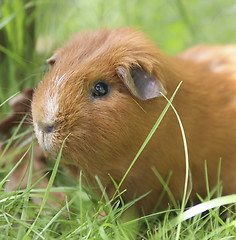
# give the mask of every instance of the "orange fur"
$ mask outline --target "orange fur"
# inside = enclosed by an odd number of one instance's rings
[[[158,79],[167,92],[167,97],[170,98],[179,83],[183,82],[173,102],[182,120],[187,139],[193,182],[192,199],[198,193],[203,196],[206,194],[204,166],[204,161],[207,160],[208,175],[211,188],[216,185],[219,159],[222,158],[221,177],[225,194],[235,193],[236,189],[236,120],[236,70],[227,66],[235,66],[236,60],[224,46],[197,46],[176,57],[168,57],[159,50],[139,32],[129,28],[119,28],[121,29],[93,31],[79,34],[55,53],[54,60],[49,62],[53,65],[36,90],[33,98],[32,111],[36,135],[40,139],[37,127],[53,124],[57,125],[52,133],[44,135],[40,142],[52,155],[56,156],[65,137],[70,134],[63,150],[63,162],[77,174],[77,169],[81,169],[92,185],[97,185],[94,176],[98,175],[110,198],[114,192],[114,186],[110,179],[109,173],[118,184],[155,122],[167,103],[163,97],[155,98],[144,101],[135,98],[125,86],[117,74],[117,67],[122,66],[129,70],[133,65],[140,66]],[[185,159],[180,129],[175,115],[172,110],[168,111],[153,137],[131,170],[122,186],[127,191],[124,195],[124,199],[128,201],[151,190],[152,192],[138,203],[138,207],[143,207],[146,213],[150,212],[154,206],[162,190],[162,186],[151,169],[154,166],[165,180],[171,170],[173,172],[169,186],[175,197],[180,200],[183,188],[185,173]],[[99,79],[106,80],[111,86],[111,93],[105,98],[91,100],[89,95],[92,84]],[[55,113],[51,114],[45,106],[51,106],[56,102]],[[223,59],[216,64],[213,70],[212,65],[216,59]],[[198,57],[199,52],[206,55],[204,59]],[[236,45],[231,45],[232,51],[236,51]],[[56,84],[60,78],[64,85]],[[166,195],[163,206],[169,201]]]

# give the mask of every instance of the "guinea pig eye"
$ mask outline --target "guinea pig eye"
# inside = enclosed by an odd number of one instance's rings
[[[104,83],[106,82],[100,81],[98,82],[96,82],[93,87],[92,90],[92,96],[95,97],[101,97],[107,95],[109,91],[109,87],[108,84]]]

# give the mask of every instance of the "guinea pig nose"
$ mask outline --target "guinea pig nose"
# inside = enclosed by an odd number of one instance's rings
[[[47,124],[43,123],[45,124],[38,124],[39,129],[45,133],[45,134],[49,134],[53,132],[54,132],[54,131],[56,128],[56,124],[55,123]]]
[[[53,124],[51,125],[45,126],[44,128],[44,132],[47,134],[51,133],[55,130],[56,126],[57,125]]]

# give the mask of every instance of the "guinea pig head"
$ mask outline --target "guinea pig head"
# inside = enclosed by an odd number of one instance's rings
[[[63,149],[62,160],[67,164],[76,165],[88,175],[97,175],[101,178],[111,172],[112,168],[116,169],[116,175],[123,174],[132,160],[134,153],[140,146],[141,141],[145,139],[152,125],[145,119],[149,110],[150,102],[166,93],[165,72],[165,57],[147,40],[140,33],[128,28],[123,28],[114,30],[102,30],[80,34],[73,37],[71,41],[56,51],[54,56],[48,60],[51,68],[36,89],[33,97],[32,108],[33,122],[36,136],[43,149],[55,158],[59,152],[64,139],[68,136]],[[157,56],[161,56],[159,62]],[[105,179],[102,184],[106,185]]]

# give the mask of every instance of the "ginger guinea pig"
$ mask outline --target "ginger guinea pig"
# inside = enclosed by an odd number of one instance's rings
[[[63,149],[62,162],[76,173],[76,169],[81,169],[92,187],[98,184],[94,176],[98,176],[109,197],[113,196],[115,188],[110,176],[119,183],[157,119],[167,103],[162,94],[170,98],[177,86],[182,80],[182,84],[174,99],[173,103],[182,121],[188,144],[189,157],[193,183],[192,190],[192,199],[198,192],[202,197],[206,196],[206,189],[204,165],[206,159],[210,187],[214,187],[217,183],[219,160],[222,159],[221,170],[221,176],[224,195],[236,192],[236,45],[224,46],[197,46],[176,57],[167,57],[139,32],[130,28],[119,28],[121,29],[90,31],[79,34],[72,38],[70,42],[58,49],[53,57],[47,60],[52,66],[35,91],[32,104],[33,122],[36,136],[40,144],[47,153],[55,158],[58,154],[64,139],[69,135]],[[169,187],[176,199],[181,199],[184,184],[185,172],[185,158],[182,138],[179,124],[173,110],[169,109],[154,135],[130,171],[121,187],[128,190],[123,194],[123,199],[127,202],[150,191],[148,195],[137,203],[138,209],[143,208],[145,213],[149,213],[154,207],[163,188],[153,171],[153,166],[159,172],[164,180],[172,172]],[[162,202],[163,208],[169,200],[167,193]],[[102,193],[98,188],[97,193]]]

